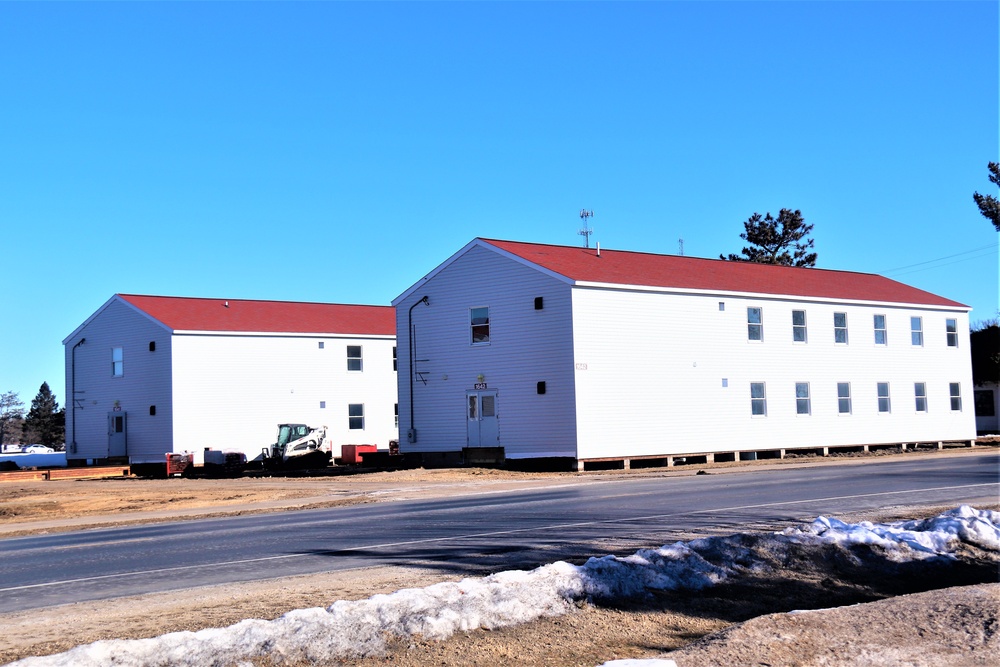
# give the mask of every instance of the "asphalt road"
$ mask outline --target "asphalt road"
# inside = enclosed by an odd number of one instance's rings
[[[766,470],[740,469],[715,474],[679,477],[599,479],[591,477],[528,491],[489,493],[423,501],[407,501],[74,532],[0,540],[0,613],[80,601],[369,566],[410,564],[440,568],[445,575],[478,574],[606,553],[609,547],[624,550],[673,542],[682,534],[742,531],[746,526],[810,520],[821,514],[834,516],[878,508],[916,504],[956,505],[1000,496],[1000,456],[993,452],[975,456],[935,457],[814,467],[782,466]]]

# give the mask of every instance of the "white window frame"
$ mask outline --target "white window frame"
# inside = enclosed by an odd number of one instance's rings
[[[923,346],[923,336],[922,317],[918,316],[911,316],[911,346]]]
[[[807,382],[795,382],[796,409],[796,414],[800,416],[806,416],[811,415],[811,397],[810,384]]]
[[[838,414],[843,415],[848,415],[852,414],[851,382],[837,382]]]
[[[955,383],[949,383],[949,390],[951,410],[961,412],[962,410],[961,383],[953,382]]]
[[[874,336],[875,346],[887,346],[887,335],[886,314],[874,314],[873,318]],[[881,318],[881,328],[879,325],[879,318]],[[881,342],[880,339],[880,333],[881,335]]]
[[[763,307],[747,307],[747,334],[749,342],[762,342],[763,338]],[[755,315],[756,321],[753,320]]]
[[[808,342],[807,321],[806,310],[792,310],[792,323],[793,343],[800,343],[804,344]],[[801,313],[801,323],[796,325],[796,315]]]
[[[124,363],[123,346],[114,346],[112,349],[112,377],[124,377]]]
[[[491,331],[490,310],[490,306],[479,306],[469,308],[470,344],[474,346],[490,345],[491,341]],[[476,311],[482,311],[486,311],[485,323],[476,323]],[[477,327],[480,331],[480,336],[485,326],[485,339],[476,340]]]
[[[847,345],[849,341],[848,336],[848,320],[846,312],[834,312],[834,343],[840,345]],[[838,325],[838,316],[843,318],[843,325]]]
[[[919,413],[926,413],[928,410],[927,400],[926,383],[922,382],[914,382],[915,411]]]
[[[349,430],[365,430],[365,416],[364,403],[358,404],[348,404],[348,426]]]
[[[350,372],[363,372],[363,345],[346,345],[347,369]],[[352,355],[352,349],[357,349],[357,355]]]
[[[891,413],[891,396],[890,383],[886,382],[877,382],[878,413],[882,414],[887,413]],[[884,388],[884,396],[883,393],[883,386]]]
[[[946,318],[946,336],[947,346],[957,348],[958,346],[958,337],[957,318]]]
[[[766,389],[766,382],[750,382],[751,411],[751,416],[755,418],[767,416]],[[759,396],[755,396],[755,392],[759,387]]]

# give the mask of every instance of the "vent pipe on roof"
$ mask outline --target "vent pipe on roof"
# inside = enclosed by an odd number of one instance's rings
[[[228,308],[229,306],[228,300],[224,302],[224,307]]]
[[[600,257],[600,245],[598,241],[596,244],[596,256],[599,257]]]

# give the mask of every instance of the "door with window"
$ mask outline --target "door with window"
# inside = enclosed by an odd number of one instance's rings
[[[467,391],[466,407],[467,413],[467,439],[469,447],[496,447],[499,443],[497,400],[497,390]]]
[[[127,412],[110,412],[108,415],[108,457],[123,457],[127,455]]]

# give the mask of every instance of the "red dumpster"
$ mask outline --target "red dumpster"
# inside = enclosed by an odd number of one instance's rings
[[[180,475],[192,464],[192,455],[188,453],[166,453],[166,468],[167,476]]]
[[[363,453],[371,453],[377,451],[377,445],[342,445],[342,452],[341,463],[345,465],[354,464],[361,464]]]

